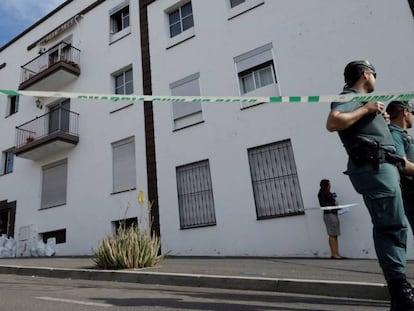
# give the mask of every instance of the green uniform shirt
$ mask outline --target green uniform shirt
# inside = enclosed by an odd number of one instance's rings
[[[356,137],[364,137],[379,143],[381,147],[395,153],[395,145],[392,136],[382,115],[377,113],[373,113],[363,117],[352,125],[344,130],[338,131],[341,140],[346,150],[349,151],[354,145],[357,142]],[[339,102],[331,102],[331,111],[350,112],[362,107],[365,103],[357,102],[347,102],[343,103]],[[341,94],[354,93],[358,93],[355,89],[345,88]]]
[[[394,124],[390,124],[389,127],[393,139],[394,139],[396,150],[396,154],[402,157],[407,157],[408,161],[414,162],[414,142],[412,136],[409,135],[407,131],[400,127]]]

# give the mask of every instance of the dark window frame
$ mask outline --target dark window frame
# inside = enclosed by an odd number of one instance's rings
[[[7,97],[7,112],[6,117],[8,117],[17,113],[19,109],[19,96],[17,95],[11,95]]]
[[[44,232],[40,233],[42,239],[44,243],[47,243],[47,239],[50,238],[56,238],[56,244],[61,244],[66,243],[66,229],[64,228],[65,229],[60,229],[52,231]]]
[[[2,160],[3,167],[2,168],[1,175],[4,175],[9,174],[13,172],[14,164],[14,158],[15,156],[13,152],[11,151],[9,151],[5,150],[7,151],[3,151],[3,156],[4,158]]]

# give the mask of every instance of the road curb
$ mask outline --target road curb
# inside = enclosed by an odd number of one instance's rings
[[[243,290],[262,291],[315,295],[377,300],[389,300],[389,296],[385,284],[377,283],[347,282],[318,280],[290,279],[276,278],[248,277],[213,275],[170,273],[152,272],[133,270],[105,270],[83,269],[52,268],[48,267],[30,267],[24,266],[2,265],[0,268],[0,274],[9,274],[31,276],[72,279],[102,281],[112,281],[133,283],[167,285],[178,286],[200,287]]]

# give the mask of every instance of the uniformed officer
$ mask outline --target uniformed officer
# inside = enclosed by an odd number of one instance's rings
[[[349,177],[356,191],[362,195],[371,217],[373,225],[373,238],[378,260],[388,285],[391,301],[391,310],[414,310],[414,296],[411,286],[406,279],[406,234],[407,230],[399,181],[400,179],[397,164],[405,165],[404,161],[395,156],[395,145],[387,125],[382,114],[386,111],[383,102],[374,101],[365,103],[357,102],[348,102],[344,103],[332,102],[326,126],[329,131],[337,131],[349,157],[346,173]],[[349,62],[344,69],[345,86],[342,94],[353,93],[370,93],[374,91],[376,80],[376,74],[374,66],[366,60]]]
[[[388,105],[386,110],[390,117],[390,122],[389,126],[396,148],[396,154],[406,159],[406,166],[400,171],[401,179],[401,184],[405,213],[413,233],[414,231],[414,142],[413,137],[408,134],[407,129],[412,127],[414,119],[413,112],[414,114],[414,106],[411,102],[405,101],[392,101]]]

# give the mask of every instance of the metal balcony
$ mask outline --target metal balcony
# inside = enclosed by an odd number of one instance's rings
[[[20,157],[32,160],[39,160],[56,153],[65,150],[75,147],[79,141],[78,126],[79,118],[79,114],[60,107],[50,111],[50,112],[16,127],[16,132],[14,154]]]
[[[80,50],[74,47],[70,44],[62,41],[48,50],[44,52],[34,59],[22,66],[21,67],[21,75],[19,89],[24,90],[53,91],[59,90],[59,89],[75,79],[80,75]]]

